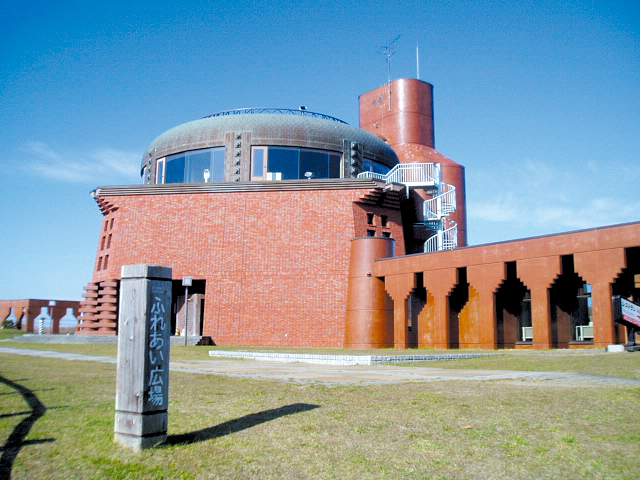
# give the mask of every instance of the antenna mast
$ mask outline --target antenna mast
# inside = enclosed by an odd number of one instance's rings
[[[391,69],[390,67],[391,63],[391,59],[395,53],[394,45],[401,36],[402,35],[398,35],[393,41],[389,42],[385,45],[379,47],[384,55],[385,55],[388,66],[388,97],[389,95],[388,104],[388,110],[391,111],[392,98],[391,87]]]
[[[394,40],[389,42],[385,45],[379,46],[386,58],[388,66],[388,83],[392,82],[391,81],[391,70],[390,66],[391,62],[391,58],[395,55],[394,45],[401,36],[402,35],[398,35]]]

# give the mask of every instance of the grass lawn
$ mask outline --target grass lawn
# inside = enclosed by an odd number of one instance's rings
[[[135,454],[113,443],[115,365],[0,354],[0,374],[6,381],[0,383],[0,444],[4,445],[29,416],[29,406],[14,385],[30,390],[46,408],[26,433],[24,442],[11,465],[13,479],[144,479],[257,478],[312,479],[428,479],[638,478],[637,454],[640,449],[640,423],[635,419],[640,403],[640,388],[606,387],[553,387],[534,383],[482,382],[444,382],[338,387],[241,379],[171,372],[168,445]],[[640,358],[630,354],[515,354],[507,352],[505,356],[450,362],[452,368],[508,368],[517,369],[574,371],[584,373],[615,372],[619,376],[636,376]],[[36,348],[115,356],[115,346],[40,345]],[[173,347],[172,359],[207,358],[208,347]],[[2,342],[0,347],[35,348],[28,343]],[[5,447],[2,460],[9,456]]]
[[[498,357],[484,357],[436,363],[439,368],[468,369],[501,369],[523,371],[556,371],[604,375],[629,378],[640,378],[640,353],[608,353],[602,350],[557,350],[553,351],[519,352],[509,351]],[[423,364],[422,366],[433,366],[434,364]]]
[[[413,349],[402,351],[392,349],[374,350],[360,350],[317,348],[296,349],[225,346],[214,347],[208,346],[189,347],[175,346],[171,348],[171,359],[176,361],[195,360],[207,360],[216,361],[216,357],[209,357],[208,352],[213,349],[225,350],[264,351],[342,355],[384,355],[413,354],[473,353],[482,352],[500,354],[496,356],[433,363],[431,362],[410,364],[416,366],[461,369],[513,370],[520,371],[556,371],[595,374],[631,378],[640,378],[640,353],[608,353],[601,349],[587,350],[524,351],[506,350],[452,350],[448,351],[420,349]],[[117,345],[47,344],[11,341],[17,330],[0,330],[0,343],[0,347],[5,347],[78,353],[82,354],[117,357]]]
[[[4,329],[0,329],[0,340],[10,339],[14,338],[18,336],[24,335],[24,332],[20,330],[14,329],[6,329],[2,328]]]

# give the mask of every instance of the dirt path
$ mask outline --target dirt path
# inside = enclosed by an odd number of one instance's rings
[[[523,385],[558,386],[601,386],[640,386],[640,379],[613,377],[600,375],[559,372],[532,372],[501,370],[465,370],[430,367],[380,365],[372,366],[343,366],[300,363],[280,363],[245,360],[227,360],[217,359],[171,362],[171,370],[191,373],[289,382],[310,383],[318,383],[330,385],[352,385],[387,384],[415,382],[458,381],[504,381]],[[116,359],[111,357],[15,348],[0,348],[0,354],[36,356],[72,360],[115,363]]]

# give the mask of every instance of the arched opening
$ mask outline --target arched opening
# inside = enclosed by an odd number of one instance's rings
[[[457,269],[458,280],[456,285],[448,296],[449,310],[449,348],[456,349],[460,347],[460,314],[465,306],[469,299],[469,284],[467,281],[467,272],[466,267]]]
[[[591,291],[591,285],[587,284],[575,271],[573,255],[566,255],[561,258],[562,264],[562,273],[556,280],[550,290],[551,344],[553,348],[568,348],[570,344],[593,344],[594,336]]]
[[[406,300],[407,322],[407,344],[408,348],[418,348],[420,335],[419,328],[419,317],[423,310],[427,302],[427,293],[424,284],[422,271],[415,274],[415,282],[416,287],[411,292],[409,296]]]
[[[497,348],[514,348],[518,345],[531,345],[533,341],[533,332],[531,310],[531,292],[517,276],[516,262],[506,262],[506,278],[501,284],[496,294],[496,314]]]

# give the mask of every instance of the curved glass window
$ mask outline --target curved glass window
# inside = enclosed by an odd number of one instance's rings
[[[300,179],[341,178],[341,161],[342,155],[338,153],[305,149],[280,147],[252,147],[252,180],[289,180]]]
[[[198,150],[172,155],[158,161],[156,168],[156,183],[197,183],[224,182],[225,176],[225,147],[218,147],[204,150]]]

